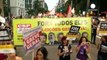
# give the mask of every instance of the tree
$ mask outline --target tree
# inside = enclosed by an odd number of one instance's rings
[[[30,9],[26,12],[31,16],[32,15],[36,15],[33,13],[35,13],[34,9]]]
[[[77,14],[82,12],[79,11],[86,11],[87,7],[87,0],[80,0],[82,1],[77,1],[76,8],[76,12]]]
[[[67,2],[60,7],[56,9],[56,12],[64,14],[65,12],[67,15],[68,6],[71,5],[71,0],[68,0]]]
[[[43,6],[40,1],[36,0],[34,2],[34,8],[33,6],[35,13],[36,17],[38,13],[46,13],[48,10],[48,8],[45,2],[45,9]]]
[[[61,5],[63,6],[58,8],[57,7],[56,12],[61,13],[63,14],[67,12],[67,7],[65,5]]]
[[[10,0],[3,0],[3,3],[4,7],[3,5],[4,11],[4,16],[8,17],[10,13]]]

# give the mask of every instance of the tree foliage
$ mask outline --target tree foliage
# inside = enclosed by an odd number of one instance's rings
[[[56,12],[64,14],[65,13],[67,13],[68,7],[70,4],[71,6],[71,0],[68,0],[67,2],[60,7],[56,9]]]
[[[26,12],[30,15],[36,15],[33,13],[35,13],[34,9],[30,9]]]
[[[81,13],[78,11],[86,11],[87,7],[87,0],[81,0],[76,6],[76,12],[79,13]]]
[[[33,9],[30,9],[26,12],[30,15],[34,15],[37,16],[39,12],[40,13],[46,13],[48,11],[48,7],[46,3],[45,3],[43,8],[43,4],[40,4],[42,3],[38,0],[35,0],[33,3]]]
[[[48,10],[47,4],[45,2],[45,6],[44,8],[42,3],[41,5],[41,2],[39,0],[35,0],[34,2],[34,6],[33,4],[34,8],[33,6],[35,13],[36,16],[38,13],[46,13]]]
[[[67,8],[64,4],[63,6],[56,9],[56,12],[61,13],[63,14],[67,12]]]

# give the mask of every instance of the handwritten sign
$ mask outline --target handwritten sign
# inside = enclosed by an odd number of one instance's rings
[[[23,33],[23,35],[24,47],[27,52],[30,51],[35,48],[36,45],[37,47],[40,41],[39,39],[40,37],[41,29],[42,31],[41,27],[36,27],[38,28],[34,28],[30,30]]]

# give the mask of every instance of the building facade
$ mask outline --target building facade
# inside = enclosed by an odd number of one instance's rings
[[[11,14],[15,17],[23,16],[24,18],[25,14],[25,0],[10,0],[10,2]]]
[[[0,7],[2,10],[2,11],[1,15],[4,16],[3,11],[3,0],[0,0]]]
[[[35,0],[25,0],[25,6],[26,10],[29,9],[33,9],[34,5],[34,1],[37,1]],[[45,1],[43,0],[38,0],[42,5],[43,9],[45,6]]]

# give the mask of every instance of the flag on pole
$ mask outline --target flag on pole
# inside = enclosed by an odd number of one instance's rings
[[[54,15],[55,13],[55,8],[53,8],[49,13],[50,15]]]
[[[71,17],[72,15],[72,8],[69,4],[68,8],[67,17]]]
[[[73,7],[72,12],[72,14],[75,14],[75,9]]]

